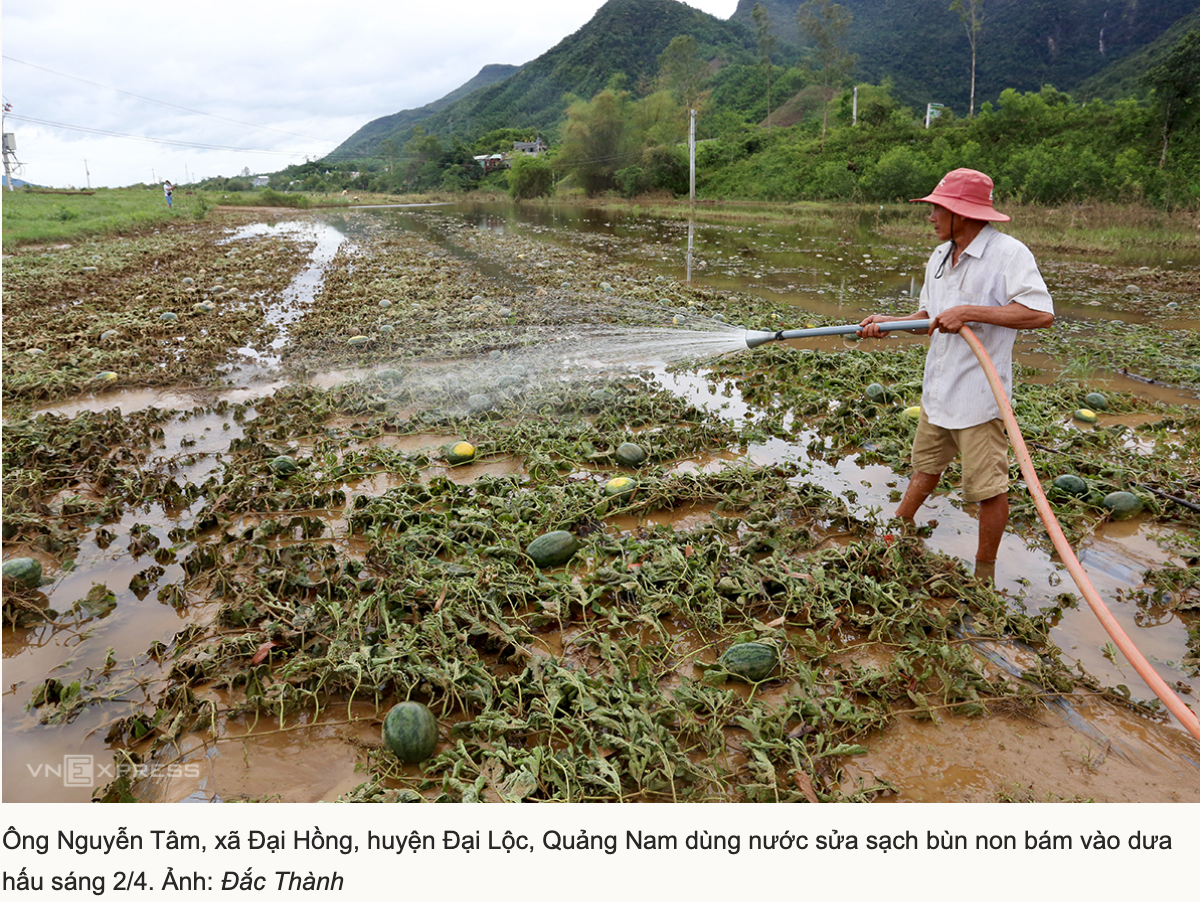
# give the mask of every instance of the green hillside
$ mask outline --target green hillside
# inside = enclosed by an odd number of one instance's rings
[[[1046,83],[1069,93],[1162,36],[1179,19],[1200,10],[1200,0],[984,0],[977,58],[976,106],[985,101],[996,101],[1004,88],[1036,92]],[[943,102],[961,116],[967,112],[970,93],[971,52],[965,27],[950,6],[951,0],[838,0],[854,16],[848,36],[849,49],[858,56],[858,78],[874,83],[892,81],[894,96],[903,103],[922,108],[927,101]],[[793,42],[801,41],[795,16],[803,0],[741,0],[731,19],[749,24],[754,3],[761,2],[781,38]]]
[[[1200,29],[1200,8],[1181,18],[1156,40],[1134,51],[1080,84],[1075,90],[1075,94],[1082,98],[1095,98],[1112,99],[1142,96],[1148,90],[1141,82],[1142,76],[1150,69],[1162,61],[1165,56],[1187,32]]]
[[[503,81],[476,89],[456,102],[420,118],[383,117],[362,129],[332,152],[333,159],[376,152],[380,142],[389,136],[402,144],[411,138],[413,125],[419,122],[428,132],[449,136],[453,120],[453,135],[467,141],[500,128],[548,129],[562,117],[568,94],[589,98],[607,85],[614,75],[624,75],[630,88],[657,73],[659,55],[676,35],[692,34],[707,56],[736,57],[753,53],[754,43],[751,33],[739,23],[723,21],[674,0],[609,0],[586,25]]]
[[[492,64],[483,67],[473,79],[436,101],[415,109],[406,110],[373,120],[365,125],[353,134],[328,156],[334,160],[360,156],[376,152],[380,142],[390,136],[405,140],[411,136],[412,127],[423,122],[433,115],[473,92],[504,80],[519,71],[520,67],[512,65]]]

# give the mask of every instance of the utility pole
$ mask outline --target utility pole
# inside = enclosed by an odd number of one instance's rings
[[[91,188],[90,183],[90,172],[86,158],[84,159],[87,187],[90,191]]]
[[[695,203],[695,159],[696,155],[695,150],[695,143],[696,109],[690,110],[689,139],[690,183],[690,192],[689,197],[690,203]]]
[[[857,122],[858,91],[858,86],[856,85],[853,90],[852,124],[852,126],[856,126]]]
[[[10,192],[15,191],[11,169],[10,157],[16,154],[15,134],[7,132],[2,123],[4,117],[0,116],[0,140],[2,144],[3,167],[5,176]],[[2,109],[5,114],[12,110],[12,105],[4,101]]]
[[[2,131],[3,151],[3,165],[5,177],[10,192],[15,190],[11,169],[10,158],[15,150],[15,134]]]

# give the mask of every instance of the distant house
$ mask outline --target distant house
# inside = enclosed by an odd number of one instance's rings
[[[490,173],[500,168],[506,168],[508,163],[504,155],[499,153],[476,155],[472,158],[484,169],[485,174]]]
[[[514,141],[514,152],[519,152],[535,156],[546,150],[548,148],[539,136],[533,143],[527,142]]]
[[[260,175],[253,178],[253,187],[258,188],[267,186],[269,182],[269,177],[264,175]]]

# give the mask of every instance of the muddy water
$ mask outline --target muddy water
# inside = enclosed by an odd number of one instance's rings
[[[190,512],[148,505],[104,526],[111,539],[83,541],[72,569],[43,590],[48,607],[64,610],[99,582],[113,591],[117,606],[75,625],[4,631],[4,800],[87,800],[91,786],[67,786],[55,775],[65,755],[94,755],[97,764],[111,760],[106,728],[138,701],[153,696],[163,677],[161,665],[145,653],[153,642],[167,642],[190,623],[206,623],[213,613],[199,597],[175,608],[129,585],[153,560],[130,549],[134,525],[148,525],[163,546],[172,527],[189,524]],[[678,279],[691,270],[696,280],[714,287],[761,293],[796,308],[796,325],[817,314],[853,322],[881,302],[910,303],[927,250],[884,242],[867,223],[854,232],[788,226],[696,228],[693,261],[686,261],[686,227],[603,211],[538,209],[523,211],[466,206],[437,212],[379,211],[376,215],[435,238],[447,223],[518,233],[544,242],[565,242],[636,260],[653,272]],[[1137,749],[1163,775],[1200,768],[1177,729],[1137,718],[1107,701],[1088,696],[1078,706],[1106,739],[1099,744],[1053,713],[1043,723],[947,721],[940,726],[906,720],[848,768],[848,781],[890,779],[911,800],[993,799],[1018,750],[1049,749],[1035,764],[1065,787],[1073,774],[1095,775],[1118,742]],[[200,771],[169,775],[155,784],[154,797],[163,800],[269,797],[303,800],[332,799],[359,783],[353,743],[372,740],[371,712],[358,712],[368,725],[339,723],[336,711],[323,729],[275,733],[267,723],[256,737],[228,736],[188,759],[203,762]],[[1080,558],[1113,612],[1166,680],[1200,693],[1200,683],[1180,670],[1186,631],[1175,616],[1126,601],[1147,568],[1182,563],[1159,545],[1167,528],[1133,521],[1105,526],[1080,550]],[[334,255],[351,239],[345,222],[305,221],[300,224],[252,227],[228,239],[232,241],[272,228],[311,248],[311,261],[273,304],[268,318],[284,331],[270,347],[241,349],[245,365],[230,373],[232,385],[221,397],[234,403],[269,395],[285,384],[274,370],[290,324],[305,314]],[[906,476],[850,455],[834,463],[809,459],[804,450],[814,435],[802,434],[794,442],[771,440],[673,464],[675,470],[714,469],[733,463],[801,463],[801,476],[849,499],[855,513],[885,529]],[[203,411],[215,399],[168,392],[129,391],[82,399],[48,408],[66,416],[118,407],[126,413],[153,406],[182,412],[166,429],[162,459],[187,457],[178,478],[198,484],[219,468],[241,430],[231,416]],[[1024,610],[1041,611],[1071,585],[1059,561],[1011,534],[1001,546],[997,583]],[[1135,698],[1150,698],[1149,691],[1122,658],[1105,656],[1106,637],[1086,608],[1064,610],[1052,638],[1106,687],[1126,686]],[[969,561],[978,529],[975,510],[951,492],[933,497],[922,518],[937,521],[928,546]],[[64,726],[38,724],[36,710],[26,711],[31,689],[47,677],[80,681],[100,700]],[[757,414],[731,386],[713,386],[703,374],[669,374],[659,368],[658,381],[723,417],[740,422]],[[1195,403],[1195,398],[1176,389],[1109,375],[1103,385],[1171,403]],[[522,473],[520,460],[489,460],[445,472],[455,482]],[[445,440],[442,435],[386,436],[399,451],[433,450]],[[657,517],[682,530],[703,523],[711,512],[697,506]],[[348,498],[387,491],[390,477],[382,474],[344,485]],[[964,768],[959,746],[1010,749]],[[479,268],[516,288],[523,284],[501,265],[480,259]],[[1114,793],[1137,799],[1136,775],[1121,773]],[[329,512],[330,540],[348,542],[340,512]],[[570,644],[571,636],[548,634],[542,639],[547,653]],[[325,373],[312,377],[316,384],[332,385],[357,373]],[[170,561],[158,583],[182,582],[179,565]],[[634,529],[646,521],[617,516],[609,528]],[[819,339],[803,347],[843,348],[839,339]],[[1061,761],[1063,745],[1081,748],[1076,760]],[[1022,363],[1044,368],[1053,362],[1027,354]],[[1078,307],[1069,316],[1099,315]],[[249,776],[273,773],[273,783]]]

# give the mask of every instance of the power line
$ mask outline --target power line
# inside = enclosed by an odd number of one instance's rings
[[[4,59],[64,77],[133,97],[156,104],[253,128],[273,131],[295,137],[299,137],[324,143],[334,143],[327,140],[258,124],[249,123],[227,117],[217,115],[144,96],[76,76],[54,70],[47,67],[14,58],[8,55],[3,55]]]
[[[223,145],[219,145],[129,134],[88,127],[55,122],[31,117],[17,115],[9,113],[9,118],[28,123],[110,137],[133,139],[173,146],[211,150],[235,151],[242,153],[251,153],[290,156],[313,156],[313,152],[265,150]]]

